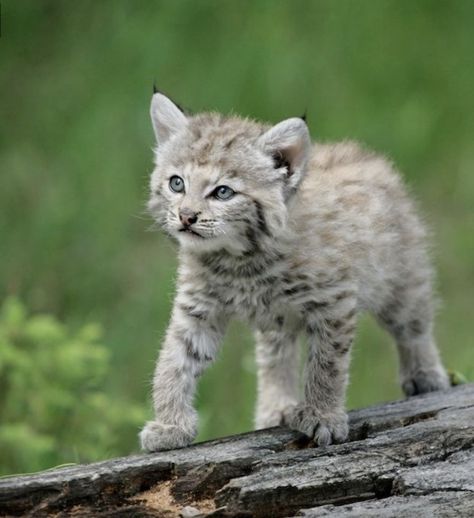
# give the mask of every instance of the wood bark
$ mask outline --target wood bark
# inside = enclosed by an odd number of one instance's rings
[[[350,439],[347,443],[319,448],[299,434],[283,428],[277,428],[249,433],[194,445],[180,450],[138,455],[96,463],[52,470],[32,475],[7,478],[0,481],[0,516],[94,516],[189,517],[193,516],[220,517],[278,517],[299,516],[314,517],[332,515],[340,517],[370,516],[383,517],[474,516],[474,384],[458,386],[446,392],[434,393],[350,412]]]

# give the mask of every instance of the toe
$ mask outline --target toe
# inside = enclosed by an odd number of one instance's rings
[[[331,444],[332,442],[332,435],[331,431],[326,425],[320,424],[315,434],[315,442],[320,446],[327,446]]]
[[[329,414],[320,412],[317,408],[307,405],[298,405],[293,411],[286,421],[290,427],[303,433],[314,440],[319,446],[326,446],[334,442],[342,442],[346,440],[348,436],[348,429],[347,414],[342,410]]]

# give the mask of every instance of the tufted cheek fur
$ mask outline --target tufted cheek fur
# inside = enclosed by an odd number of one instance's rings
[[[255,193],[255,197],[261,206],[261,214],[257,209],[255,212],[256,217],[253,225],[262,225],[261,219],[264,219],[268,231],[268,235],[275,237],[282,235],[287,229],[288,217],[288,203],[292,202],[289,200],[285,200],[285,183],[281,182],[273,187],[266,190],[262,190]]]

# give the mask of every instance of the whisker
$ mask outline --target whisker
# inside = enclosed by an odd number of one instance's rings
[[[141,214],[130,214],[130,217],[141,220],[145,221],[149,221],[151,217],[150,215],[146,215],[145,213]]]
[[[145,229],[145,232],[153,232],[159,230],[160,230],[160,226],[157,222],[153,222],[152,224]]]

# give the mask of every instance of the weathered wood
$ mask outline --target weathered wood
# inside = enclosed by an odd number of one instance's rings
[[[331,514],[343,517],[364,516],[474,516],[474,385],[464,385],[443,393],[435,393],[350,412],[351,431],[349,443],[318,448],[299,434],[282,428],[254,432],[151,455],[139,455],[92,464],[58,469],[27,476],[6,478],[0,481],[0,515],[63,516],[73,515],[167,517],[185,516],[244,517],[324,516]]]

